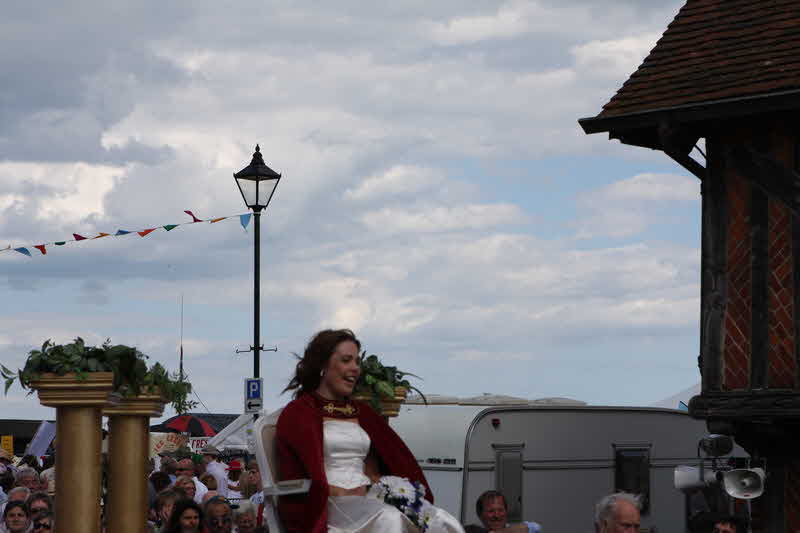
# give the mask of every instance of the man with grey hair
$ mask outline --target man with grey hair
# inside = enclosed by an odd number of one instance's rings
[[[595,508],[595,532],[600,533],[638,533],[640,526],[640,514],[641,504],[639,496],[628,493],[620,492],[606,496],[599,501]]]
[[[17,486],[13,488],[8,492],[7,497],[7,501],[0,506],[0,514],[4,511],[7,504],[14,502],[20,502],[24,503],[28,500],[31,495],[31,491],[26,487]],[[4,531],[1,528],[0,531]]]

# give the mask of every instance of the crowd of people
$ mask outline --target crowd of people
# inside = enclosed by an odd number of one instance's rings
[[[274,445],[278,461],[278,480],[310,479],[310,490],[278,498],[278,514],[286,533],[538,533],[543,529],[532,520],[509,524],[507,499],[498,491],[487,491],[476,501],[476,513],[482,524],[463,525],[445,510],[434,505],[432,491],[414,455],[383,418],[366,404],[350,398],[360,374],[361,344],[351,330],[324,330],[313,336],[297,364],[295,375],[285,389],[294,395],[278,417]],[[265,502],[258,462],[220,461],[220,451],[209,445],[199,453],[160,457],[149,474],[150,505],[148,523],[151,533],[254,533],[267,531],[262,521]],[[36,458],[20,466],[4,465],[0,456],[0,463],[5,469],[0,496],[7,492],[2,533],[52,533],[54,526],[52,515],[53,501],[46,491],[52,489],[55,470],[38,466]],[[640,504],[636,495],[617,493],[607,496],[597,504],[594,524],[596,533],[629,533],[640,531]],[[740,526],[730,520],[712,524],[714,533],[742,533]]]
[[[266,533],[267,529],[261,522],[264,501],[257,461],[250,461],[244,466],[242,461],[234,459],[226,463],[219,461],[219,450],[209,445],[199,454],[180,452],[174,456],[161,456],[158,469],[153,468],[149,475],[150,505],[147,518],[148,530],[153,533]],[[43,465],[36,457],[28,456],[17,462],[6,450],[0,450],[0,511],[3,519],[0,525],[0,533],[54,533],[56,524],[54,518],[55,467],[53,456],[49,456]]]

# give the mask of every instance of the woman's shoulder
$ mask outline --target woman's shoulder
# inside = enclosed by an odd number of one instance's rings
[[[315,411],[314,406],[307,394],[301,394],[296,398],[289,402],[282,410],[277,421],[278,426],[281,426],[282,424],[301,416],[308,416],[309,413],[314,413]]]

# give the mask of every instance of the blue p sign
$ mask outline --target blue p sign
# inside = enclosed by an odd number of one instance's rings
[[[262,397],[261,392],[261,379],[249,379],[247,382],[247,399],[259,399]]]

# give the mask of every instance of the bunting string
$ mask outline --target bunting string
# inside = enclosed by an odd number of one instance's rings
[[[129,230],[119,229],[114,233],[100,232],[95,236],[86,236],[75,233],[72,234],[73,238],[59,241],[46,242],[41,244],[31,245],[16,247],[10,244],[4,248],[0,248],[0,253],[7,252],[17,252],[28,257],[33,257],[31,249],[38,250],[41,255],[47,255],[47,246],[63,246],[68,243],[89,240],[94,240],[106,237],[120,237],[136,233],[142,238],[159,229],[164,229],[167,233],[181,226],[205,222],[212,224],[228,219],[239,218],[240,225],[246,231],[251,217],[250,213],[203,219],[196,217],[190,209],[183,212],[192,218],[191,222],[168,224],[136,230]]]

